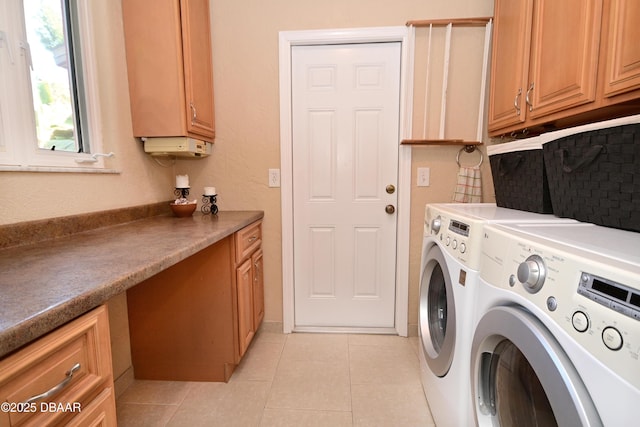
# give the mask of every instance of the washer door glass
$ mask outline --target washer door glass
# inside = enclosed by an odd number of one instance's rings
[[[513,342],[505,339],[498,344],[492,354],[488,353],[484,357],[489,359],[489,376],[482,381],[486,384],[489,399],[493,402],[491,406],[495,407],[495,414],[501,426],[533,427],[538,426],[552,427],[558,425],[553,413],[550,403],[537,375],[523,354]]]
[[[589,394],[573,364],[553,335],[532,313],[517,306],[499,306],[489,309],[478,322],[473,338],[471,364],[472,390],[474,397],[474,410],[477,425],[512,426],[524,427],[531,426],[541,427],[554,426],[602,426],[601,421]]]
[[[441,250],[438,246],[434,245],[428,251],[426,255],[421,279],[419,319],[422,348],[427,363],[434,374],[441,377],[447,374],[453,359],[456,329],[455,316],[456,316],[452,285],[446,262]]]

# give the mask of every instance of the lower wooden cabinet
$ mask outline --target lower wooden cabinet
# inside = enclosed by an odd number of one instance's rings
[[[253,271],[253,319],[256,332],[264,319],[264,284],[263,261],[263,253],[262,249],[258,249],[253,253],[251,260]]]
[[[247,349],[264,316],[264,302],[261,221],[257,221],[232,235],[174,265],[128,290],[127,299],[133,368],[135,377],[139,379],[185,381],[228,381]]]
[[[88,426],[95,427],[104,427],[117,426],[117,420],[116,413],[113,406],[114,398],[114,392],[112,387],[105,390],[98,396],[85,408],[79,416],[73,418],[67,425],[67,427],[84,427]]]
[[[228,381],[236,364],[235,355],[238,340],[236,322],[237,311],[234,307],[236,303],[235,280],[232,273],[234,267],[233,238],[229,236],[131,288],[127,292],[127,300],[132,359],[135,377],[139,379],[187,381]]]
[[[0,426],[92,425],[117,426],[114,393],[108,315],[106,306],[101,306],[63,326],[17,352],[0,361]]]
[[[254,302],[253,291],[252,268],[251,259],[248,259],[236,269],[238,301],[238,320],[239,350],[238,359],[244,355],[255,334],[256,329],[254,325],[253,302]]]
[[[261,246],[262,240],[262,221],[257,221],[237,233],[235,237],[236,251],[236,275],[238,294],[238,325],[240,341],[238,359],[242,357],[246,351],[264,317],[264,294],[263,271],[263,259]]]

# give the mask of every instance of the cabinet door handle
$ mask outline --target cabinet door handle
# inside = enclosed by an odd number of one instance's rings
[[[520,104],[520,100],[522,93],[522,88],[519,88],[517,93],[514,99],[514,108],[515,106],[517,116],[519,116],[521,112]]]
[[[35,402],[48,398],[56,394],[66,387],[71,381],[75,372],[77,372],[81,367],[80,363],[76,363],[66,374],[65,378],[58,384],[47,391],[43,393],[34,396],[26,400],[22,405],[28,405]]]
[[[529,111],[531,112],[533,109],[533,105],[530,99],[530,95],[533,91],[534,87],[534,83],[531,83],[531,85],[528,90],[526,94],[525,100],[527,105],[529,106]]]
[[[256,236],[251,236],[248,240],[249,244],[250,243],[254,242],[257,238]]]
[[[192,125],[197,119],[197,111],[195,106],[193,102],[190,102],[190,107],[192,114]]]

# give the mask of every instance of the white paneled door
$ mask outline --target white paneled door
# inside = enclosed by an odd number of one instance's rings
[[[400,100],[400,84],[401,42],[304,46],[292,46],[293,192],[294,244],[294,320],[296,328],[393,328],[395,315],[396,273],[396,218]]]

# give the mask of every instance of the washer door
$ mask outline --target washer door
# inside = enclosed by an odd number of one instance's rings
[[[456,316],[452,284],[451,279],[444,256],[438,245],[433,245],[427,252],[422,273],[420,286],[419,329],[422,347],[426,361],[430,369],[435,375],[442,377],[446,375],[452,363],[454,353],[456,329]]]
[[[535,316],[521,308],[503,306],[490,309],[481,319],[476,329],[473,341],[471,364],[471,379],[474,398],[474,409],[477,425],[508,426],[526,427],[531,426],[601,426],[602,422],[584,385],[571,362],[553,336]]]

